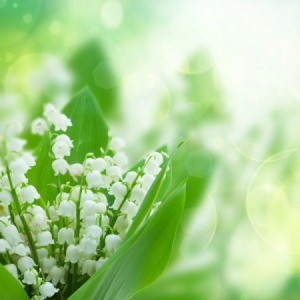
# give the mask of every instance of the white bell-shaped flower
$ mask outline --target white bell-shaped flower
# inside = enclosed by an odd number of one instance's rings
[[[23,203],[33,203],[35,199],[39,199],[40,198],[40,194],[39,194],[34,186],[30,185],[20,189],[20,195],[22,199]]]
[[[49,103],[44,106],[44,111],[43,115],[46,117],[49,122],[54,123],[54,122],[58,117],[60,114],[59,110],[53,106],[53,105]]]
[[[108,226],[110,221],[108,216],[107,215],[103,215],[102,218],[102,220],[101,225],[104,226]]]
[[[92,214],[94,215],[87,216],[83,216],[82,219],[82,223],[83,227],[87,227],[93,225],[95,225],[97,220],[97,216],[99,215],[95,214]]]
[[[39,286],[39,291],[42,299],[50,298],[51,297],[60,290],[58,289],[56,289],[53,284],[49,282],[45,282]]]
[[[47,280],[51,280],[55,287],[58,283],[65,284],[65,281],[66,271],[63,267],[59,267],[55,265],[55,266],[52,267],[48,275]]]
[[[69,245],[66,252],[66,262],[77,263],[79,259],[80,255],[79,246],[77,245]]]
[[[36,284],[38,274],[36,270],[35,269],[31,267],[30,269],[24,272],[24,276],[23,283],[30,285]]]
[[[61,134],[57,136],[54,141],[55,143],[60,142],[62,142],[66,144],[69,148],[73,148],[74,146],[72,141],[69,136],[68,136],[65,134]]]
[[[49,229],[48,220],[46,216],[47,215],[41,214],[35,214],[31,220],[29,225],[32,230],[32,231],[36,232]]]
[[[45,248],[38,248],[37,251],[38,257],[40,261],[49,256],[47,255],[49,254],[47,249]]]
[[[4,266],[7,270],[14,278],[18,279],[19,275],[18,276],[18,271],[16,265],[13,264],[9,264]]]
[[[67,217],[73,219],[76,217],[76,206],[74,202],[66,200],[65,200],[61,202],[57,212],[59,216],[62,216]]]
[[[48,126],[46,122],[43,118],[38,118],[34,120],[31,125],[31,130],[32,134],[40,135],[42,136],[48,130]]]
[[[70,147],[65,142],[59,141],[57,143],[56,141],[52,147],[52,151],[56,159],[57,157],[57,159],[61,158],[61,159],[67,156],[70,156]]]
[[[10,169],[12,173],[19,174],[24,174],[29,170],[29,166],[28,165],[24,159],[20,157],[13,161],[9,164],[9,169]]]
[[[88,173],[86,176],[86,180],[89,188],[101,188],[103,185],[103,181],[102,176],[100,172],[96,170],[92,170],[94,171]]]
[[[12,182],[14,187],[17,187],[23,184],[27,184],[28,183],[28,179],[25,175],[20,173],[16,174],[17,173],[12,173],[11,176]]]
[[[114,181],[115,181],[119,180],[122,176],[122,169],[121,171],[120,167],[116,166],[112,166],[108,168],[107,169],[106,173],[108,177],[109,177]]]
[[[154,176],[150,174],[145,174],[141,179],[142,187],[146,190],[148,190],[151,186],[155,179],[155,176]]]
[[[86,234],[88,237],[95,238],[93,239],[99,240],[102,234],[102,230],[99,226],[95,225],[92,225],[86,228]]]
[[[125,185],[120,182],[115,182],[111,187],[109,191],[109,194],[113,196],[117,199],[123,199],[127,192],[127,189]]]
[[[87,259],[89,260],[85,260],[82,266],[82,274],[89,274],[87,275],[92,276],[96,271],[96,261],[94,260]]]
[[[109,234],[111,235],[107,235],[105,239],[105,247],[108,252],[113,252],[117,250],[117,249],[120,245],[121,244],[121,240],[120,236],[119,236],[115,234]]]
[[[58,176],[60,174],[65,175],[67,173],[68,169],[68,164],[65,159],[60,158],[55,160],[52,163],[52,169],[54,170],[55,174],[55,176]]]
[[[131,201],[136,201],[140,205],[143,200],[146,194],[146,191],[142,188],[138,186],[134,186],[134,188],[132,190],[130,198]]]
[[[92,159],[91,165],[92,169],[97,171],[101,172],[105,170],[107,166],[107,163],[105,159],[101,158],[97,158],[93,160]]]
[[[96,203],[95,208],[95,212],[100,215],[101,215],[106,212],[107,208],[107,207],[104,203],[100,202],[98,203]]]
[[[75,180],[80,177],[83,173],[84,172],[84,168],[82,164],[76,163],[68,166],[68,170],[73,179],[75,179]]]
[[[26,256],[30,254],[30,248],[27,246],[23,244],[19,244],[19,245],[12,247],[10,251],[10,254],[16,254],[20,256]]]
[[[74,243],[74,230],[71,228],[61,228],[58,233],[58,243],[62,245],[66,244],[64,243],[70,244]]]
[[[128,159],[126,155],[122,152],[119,152],[114,155],[113,160],[114,164],[120,167],[124,167],[128,163]]]
[[[41,259],[41,264],[43,272],[48,274],[49,273],[51,268],[56,265],[56,261],[54,257],[45,257],[42,261]]]
[[[3,190],[0,193],[0,203],[2,203],[6,206],[10,205],[10,203],[11,203],[13,199],[11,193],[9,191]]]
[[[14,152],[21,153],[23,150],[24,145],[25,147],[26,142],[25,140],[18,138],[11,138],[13,139],[9,139],[6,144],[7,151],[10,153],[10,152]]]
[[[107,258],[99,258],[99,259],[96,263],[96,271],[100,269],[107,260]]]
[[[137,177],[137,173],[135,171],[131,171],[127,173],[124,179],[124,182],[128,183],[130,185],[134,182]]]
[[[21,156],[24,161],[25,161],[29,168],[30,168],[36,165],[36,162],[34,157],[31,153],[27,152],[26,152],[21,155],[23,156]]]
[[[129,201],[127,201],[123,207],[122,210],[123,213],[126,214],[129,219],[133,219],[136,215],[138,211],[139,208],[137,204],[133,202]]]
[[[0,253],[6,253],[9,249],[10,251],[11,247],[9,243],[4,239],[0,239]]]
[[[119,233],[124,234],[127,230],[129,227],[131,223],[129,219],[129,218],[123,216],[119,216],[117,219],[117,220],[114,227]]]
[[[85,238],[81,239],[79,246],[81,251],[91,254],[95,254],[97,249],[98,243],[95,239],[87,237],[83,237]]]
[[[23,241],[19,232],[16,226],[14,225],[9,225],[2,230],[2,234],[5,240],[12,246],[16,246]]]
[[[36,245],[39,247],[48,246],[55,243],[52,237],[51,232],[47,231],[43,231],[45,232],[39,232],[36,237]]]
[[[121,151],[125,146],[125,143],[123,139],[115,137],[113,137],[110,142],[109,144],[109,148],[114,151],[117,152]]]
[[[88,200],[82,203],[84,204],[81,205],[82,209],[81,216],[84,217],[91,216],[95,214],[96,207],[96,203],[94,201]]]
[[[145,174],[156,175],[160,172],[161,169],[155,159],[151,158],[146,164],[143,169]]]
[[[163,162],[163,155],[161,153],[157,152],[152,152],[150,155],[158,165],[159,167]]]
[[[54,121],[53,123],[55,127],[55,131],[60,131],[60,130],[65,132],[66,131],[68,127],[72,126],[72,122],[71,121],[66,115],[62,114],[60,114]]]
[[[22,257],[18,260],[17,265],[20,271],[23,273],[28,270],[32,267],[36,266],[36,265],[32,258],[27,256],[23,257]]]
[[[82,190],[81,200],[81,204],[88,200],[94,200],[95,197],[93,192],[91,190],[87,189],[83,191]],[[75,198],[78,199],[78,198],[79,197]]]

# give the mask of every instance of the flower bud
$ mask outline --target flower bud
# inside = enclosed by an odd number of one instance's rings
[[[115,196],[115,198],[119,199],[123,199],[127,191],[127,189],[125,185],[124,186],[121,182],[117,182],[113,184],[110,189],[109,194]]]
[[[66,270],[62,267],[53,266],[50,271],[48,276],[47,279],[51,280],[55,287],[58,283],[64,284],[65,282],[65,280]]]
[[[59,207],[58,211],[58,215],[71,218],[75,218],[76,216],[76,206],[74,202],[66,200],[65,200],[63,201],[62,201]]]
[[[30,268],[30,269],[24,272],[24,279],[22,281],[26,284],[31,285],[36,284],[37,277],[38,275],[37,271],[33,268]]]
[[[68,168],[68,164],[65,159],[60,158],[55,160],[52,163],[52,169],[54,170],[55,174],[55,176],[58,176],[60,174],[65,175],[67,172]]]
[[[41,261],[42,269],[44,273],[49,273],[50,269],[56,264],[56,262],[55,258],[51,257],[47,258],[47,257],[45,258]]]
[[[79,246],[73,245],[69,245],[66,252],[66,262],[70,262],[73,263],[73,264],[78,262],[80,254],[79,251]]]
[[[48,127],[46,121],[42,118],[38,118],[34,120],[31,125],[31,130],[32,134],[40,135],[42,136],[48,129]]]
[[[89,260],[85,260],[82,267],[82,274],[89,274],[87,275],[92,276],[96,271],[96,262],[95,260],[91,260],[87,259]]]
[[[101,188],[103,186],[103,182],[102,177],[99,171],[93,170],[93,171],[87,174],[86,176],[86,180],[89,188]]]
[[[111,235],[107,235],[105,239],[105,245],[106,249],[108,252],[112,252],[116,251],[119,246],[121,242],[121,238],[117,235],[113,234],[109,234]]]
[[[40,285],[39,289],[42,299],[49,298],[53,296],[53,295],[59,291],[59,289],[56,289],[53,285],[53,284],[49,282],[45,282],[45,283]]]
[[[28,257],[29,256],[26,256],[22,257],[18,260],[17,265],[21,272],[24,273],[32,267],[36,266],[36,265],[32,258]]]
[[[66,243],[69,244],[75,243],[74,242],[74,230],[71,228],[61,228],[58,233],[58,243],[62,245]]]
[[[3,229],[2,232],[3,236],[8,243],[12,246],[16,246],[23,241],[22,240],[22,239],[19,232],[18,231],[17,227],[13,225],[9,225]]]
[[[4,239],[0,239],[0,253],[6,253],[7,251],[11,249],[11,247],[8,242]]]
[[[86,235],[89,237],[93,238],[97,240],[99,240],[102,234],[102,230],[99,226],[95,225],[90,225],[92,226],[87,227],[86,231]]]
[[[50,232],[49,231],[45,231],[43,232],[39,232],[36,237],[36,244],[38,247],[47,246],[55,243]]]
[[[20,189],[20,195],[24,203],[33,203],[35,199],[39,199],[40,198],[40,194],[39,194],[34,186],[30,185]]]
[[[19,276],[18,273],[17,267],[13,264],[9,264],[4,266],[11,275],[17,279],[18,279]]]
[[[73,179],[76,179],[82,175],[84,171],[84,169],[82,165],[78,163],[76,163],[68,166],[68,170]]]

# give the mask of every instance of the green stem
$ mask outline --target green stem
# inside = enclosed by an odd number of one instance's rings
[[[33,238],[28,225],[23,215],[20,203],[19,202],[17,194],[13,185],[12,180],[10,175],[10,171],[7,162],[6,163],[6,170],[11,191],[14,202],[24,229],[25,234],[27,238],[33,259],[40,270],[40,265],[36,249]]]
[[[80,187],[78,199],[76,205],[76,221],[75,236],[75,240],[74,244],[76,245],[79,241],[80,229],[80,218],[81,220],[80,213],[80,207],[82,194],[83,190],[84,174],[81,177]],[[72,279],[71,290],[72,292],[76,290],[76,286],[78,269],[78,263],[75,263],[73,266],[73,272]]]

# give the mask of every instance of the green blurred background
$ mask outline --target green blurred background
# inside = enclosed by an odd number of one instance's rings
[[[0,127],[8,120],[17,118],[27,124],[41,113],[44,103],[53,102],[62,107],[75,92],[88,85],[99,103],[112,132],[128,141],[127,151],[132,163],[149,151],[167,143],[171,150],[182,139],[188,140],[176,156],[173,166],[173,186],[189,175],[186,209],[168,269],[153,285],[136,295],[135,299],[300,299],[300,238],[298,232],[300,227],[299,170],[299,143],[300,49],[299,28],[300,4],[298,0],[281,1],[277,0],[189,0],[185,1],[107,0],[0,0]],[[30,135],[28,127],[25,134],[29,139],[28,147],[35,147],[39,140]]]

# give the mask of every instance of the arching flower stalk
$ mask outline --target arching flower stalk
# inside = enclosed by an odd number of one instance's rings
[[[71,120],[49,103],[44,110],[44,118],[38,118],[32,124],[32,133],[40,135],[49,134],[51,146],[52,169],[56,179],[53,183],[57,188],[56,199],[43,199],[36,187],[30,184],[26,173],[37,164],[32,154],[23,150],[26,142],[18,137],[22,127],[18,124],[9,124],[1,140],[0,201],[0,262],[24,287],[32,299],[44,299],[53,297],[64,298],[64,294],[71,294],[100,268],[118,248],[126,234],[156,176],[161,170],[165,154],[155,152],[150,154],[137,171],[123,172],[128,160],[123,151],[125,144],[121,138],[110,137],[107,149],[101,149],[102,156],[98,157],[91,153],[86,153],[85,161],[69,164],[67,160],[74,146],[73,142],[66,133],[68,127],[72,126]],[[65,176],[69,180],[62,180]]]

